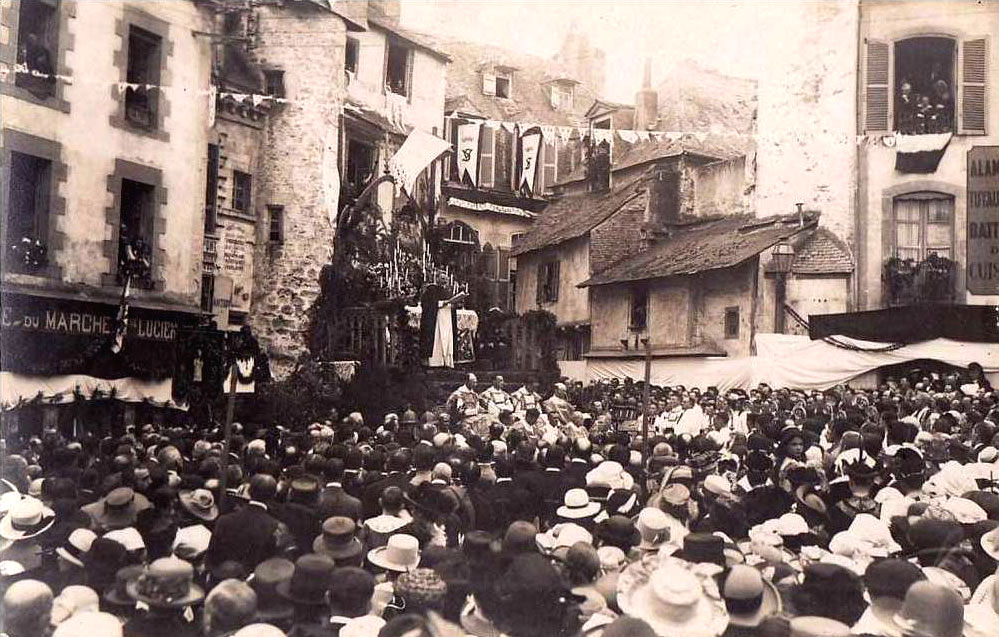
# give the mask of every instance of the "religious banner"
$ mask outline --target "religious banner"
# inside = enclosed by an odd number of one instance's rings
[[[518,189],[526,196],[531,196],[533,193],[533,187],[536,177],[538,157],[542,136],[541,128],[533,127],[525,131],[521,138],[521,163],[522,169]]]
[[[414,196],[414,186],[419,175],[433,162],[450,149],[450,144],[445,140],[425,132],[414,129],[390,160],[389,165],[390,172],[396,180],[396,186],[401,188],[410,195]]]
[[[459,181],[463,183],[474,187],[478,186],[479,142],[481,130],[481,124],[477,123],[460,125],[458,129],[457,164]]]
[[[980,295],[999,295],[999,146],[976,146],[967,152],[967,287],[969,293]]]

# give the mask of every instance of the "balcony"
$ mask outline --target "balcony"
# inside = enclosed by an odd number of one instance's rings
[[[955,302],[955,286],[956,262],[932,253],[922,261],[892,257],[885,261],[882,272],[882,281],[886,305],[892,307],[922,304],[943,304]]]

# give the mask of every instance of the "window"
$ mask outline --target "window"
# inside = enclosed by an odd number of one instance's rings
[[[278,98],[285,98],[284,74],[283,70],[270,69],[264,71],[265,89],[266,94]]]
[[[234,169],[233,174],[233,209],[246,214],[252,214],[251,199],[252,180],[251,175]]]
[[[506,98],[511,98],[511,81],[510,77],[496,76],[495,93],[497,97]]]
[[[360,45],[358,39],[351,37],[346,37],[345,58],[345,71],[356,75],[358,68]]]
[[[6,213],[7,265],[11,270],[22,270],[29,266],[26,262],[28,258],[23,252],[28,240],[34,246],[36,241],[47,247],[48,235],[49,197],[52,175],[52,161],[23,153],[11,151],[10,156],[9,193]]]
[[[147,258],[151,256],[149,251],[153,223],[154,185],[122,178],[121,185],[119,219],[118,263],[123,262],[129,249],[138,254],[145,252]]]
[[[447,225],[447,232],[443,240],[446,242],[467,245],[476,245],[475,233],[473,229],[465,223],[459,221],[455,221]]]
[[[385,82],[387,90],[393,93],[406,96],[410,95],[410,77],[412,61],[412,50],[404,45],[390,41],[387,48]]]
[[[643,330],[647,328],[648,306],[648,291],[644,288],[637,288],[632,290],[631,294],[630,317],[629,324],[631,329],[636,330]]]
[[[923,260],[933,252],[942,257],[952,258],[954,202],[952,197],[939,193],[914,193],[896,197],[894,201],[894,256],[902,259]]]
[[[478,186],[489,188],[494,187],[495,183],[495,144],[497,135],[497,131],[486,125],[482,125],[480,135],[479,179]]]
[[[18,73],[15,77],[15,85],[26,90],[37,98],[43,100],[53,96],[56,83],[54,77],[36,77],[32,71],[49,76],[55,74],[58,49],[58,0],[22,0],[19,8],[17,42],[17,63],[27,67],[28,73]]]
[[[133,125],[144,128],[156,128],[156,89],[147,89],[147,85],[158,85],[160,81],[160,57],[162,41],[159,36],[134,26],[129,26],[126,81],[138,87],[127,86],[125,93],[125,116],[127,121]]]
[[[737,306],[725,307],[724,322],[724,339],[738,339],[740,330],[740,308]]]
[[[593,129],[607,130],[611,130],[611,118],[607,116],[607,118],[593,124]]]
[[[549,261],[539,264],[538,269],[537,298],[538,303],[544,303],[557,302],[559,293],[559,269],[560,263],[557,261]]]
[[[273,243],[282,243],[284,240],[284,207],[277,205],[270,205],[267,207],[269,215],[269,231],[268,233],[269,241]]]
[[[211,313],[213,309],[214,293],[214,284],[215,278],[214,274],[204,273],[201,278],[201,310],[206,313]]]
[[[371,144],[354,139],[349,139],[347,145],[347,155],[346,186],[348,198],[344,203],[352,203],[375,174],[377,158],[375,147]]]
[[[558,110],[571,111],[573,108],[573,85],[564,83],[553,83],[551,86],[551,104],[554,109]]]
[[[208,144],[206,179],[205,210],[205,223],[204,230],[206,234],[210,234],[214,232],[217,224],[217,202],[219,167],[219,146],[215,144]]]
[[[869,134],[888,134],[893,130],[908,134],[952,132],[967,135],[986,135],[985,96],[988,91],[988,43],[985,37],[959,41],[946,37],[917,36],[896,41],[868,39],[864,43],[863,86],[859,111],[864,131]]]

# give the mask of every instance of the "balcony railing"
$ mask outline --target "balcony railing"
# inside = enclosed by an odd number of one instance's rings
[[[930,303],[949,303],[955,301],[955,284],[956,262],[932,252],[926,259],[919,261],[894,257],[887,259],[883,266],[882,277],[886,302],[890,306],[899,306]]]

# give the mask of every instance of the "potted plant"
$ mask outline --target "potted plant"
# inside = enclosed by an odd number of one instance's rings
[[[953,288],[952,282],[955,269],[955,262],[932,251],[924,260],[917,265],[916,272],[916,279],[917,291],[919,300],[929,302],[946,302],[952,300]]]
[[[916,264],[914,260],[909,258],[904,259],[893,255],[886,260],[883,267],[882,280],[888,295],[889,303],[893,305],[905,304],[913,299],[916,274]]]

